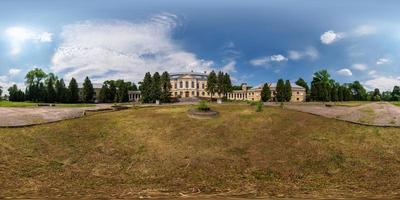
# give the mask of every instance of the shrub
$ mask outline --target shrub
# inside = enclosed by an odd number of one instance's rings
[[[262,111],[263,103],[260,101],[256,103],[256,112],[261,112]]]
[[[199,100],[199,103],[197,107],[198,110],[201,111],[205,112],[210,110],[210,108],[208,106],[206,101],[205,100],[201,100],[200,102]]]

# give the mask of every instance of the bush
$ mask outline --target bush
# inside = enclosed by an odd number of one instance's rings
[[[197,107],[198,110],[201,111],[205,112],[210,110],[210,108],[208,106],[206,101],[205,100],[201,100],[200,102],[199,100],[199,103]]]
[[[256,103],[256,112],[261,112],[262,111],[263,103],[260,101]]]

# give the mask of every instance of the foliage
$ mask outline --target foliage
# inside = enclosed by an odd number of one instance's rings
[[[68,102],[67,97],[67,96],[68,91],[65,85],[65,83],[63,79],[59,79],[61,80],[56,80],[55,86],[55,90],[57,99],[56,98],[57,102],[64,103]]]
[[[197,110],[205,112],[210,110],[210,109],[207,104],[207,101],[203,100],[199,101],[199,102],[197,106]]]
[[[83,84],[82,93],[82,101],[86,103],[88,103],[93,102],[94,94],[94,89],[92,84],[89,78],[90,77],[86,77]]]
[[[291,100],[292,94],[291,84],[289,80],[286,80],[284,87],[284,100],[288,102],[292,101]]]
[[[392,101],[400,101],[400,87],[398,86],[394,86],[393,90],[391,94],[392,97],[391,98]]]
[[[171,90],[172,86],[170,81],[170,77],[168,73],[168,72],[165,71],[161,76],[160,85],[161,83],[161,94],[159,99],[164,103],[169,103],[171,100]]]
[[[75,78],[71,78],[70,83],[69,81],[68,92],[68,97],[69,103],[77,103],[79,100],[79,91],[77,82]]]
[[[213,94],[217,92],[218,90],[218,82],[216,73],[213,71],[208,75],[206,91],[210,93],[210,98],[212,99]]]
[[[47,75],[42,69],[36,68],[27,73],[25,77],[26,91],[26,99],[31,101],[38,102],[42,102],[46,101],[47,97],[47,92],[45,87],[43,81],[47,76]]]
[[[256,108],[255,111],[257,112],[261,112],[263,107],[263,102],[262,101],[258,101],[256,104]]]
[[[282,102],[285,101],[285,84],[283,80],[284,79],[279,79],[277,83],[276,90],[276,99],[278,102]]]
[[[153,81],[150,72],[147,72],[144,77],[143,81],[140,84],[139,89],[141,92],[141,101],[144,103],[153,103],[152,92],[152,85]]]
[[[265,83],[263,86],[261,93],[261,100],[264,102],[266,102],[270,100],[271,98],[271,91],[269,86],[268,83]]]
[[[13,85],[13,86],[8,89],[9,95],[9,100],[12,101],[21,102],[25,100],[25,96],[24,92],[19,89],[18,88],[16,84]]]
[[[310,101],[310,89],[307,83],[304,79],[300,78],[295,82],[296,84],[296,85],[300,86],[304,88],[305,88],[306,92],[306,101]]]

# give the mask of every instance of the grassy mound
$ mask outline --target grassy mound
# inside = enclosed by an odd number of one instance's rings
[[[399,193],[400,183],[400,142],[399,129],[365,127],[293,111],[267,107],[263,108],[263,112],[254,112],[254,108],[244,105],[211,105],[221,113],[220,117],[205,121],[188,118],[185,113],[190,107],[158,107],[131,109],[119,112],[96,114],[84,118],[30,128],[12,129],[0,129],[0,197],[75,197],[127,197],[177,195],[184,194],[189,196],[194,195],[211,194],[256,196],[319,197],[331,195],[336,197],[394,195]]]

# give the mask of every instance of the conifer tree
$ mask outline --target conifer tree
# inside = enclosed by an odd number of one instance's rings
[[[276,90],[276,99],[278,102],[282,102],[285,101],[285,84],[283,80],[284,79],[279,79],[277,83]]]
[[[168,73],[168,72],[165,71],[161,76],[161,81],[160,79],[161,85],[161,101],[165,103],[170,102],[171,96],[171,91],[170,91],[172,86],[170,81],[170,77]]]
[[[210,93],[210,97],[212,101],[212,97],[214,93],[216,93],[218,88],[217,83],[217,76],[215,72],[213,71],[208,75],[206,91]]]
[[[89,78],[90,77],[86,77],[83,84],[82,93],[82,98],[83,102],[90,103],[88,102],[93,102],[94,94],[94,89],[92,84]]]
[[[144,77],[144,78],[139,87],[140,93],[141,91],[141,99],[143,103],[148,103],[152,102],[151,92],[152,82],[152,77],[150,73],[151,72],[147,72]]]
[[[285,101],[290,102],[291,100],[292,95],[292,91],[291,84],[289,80],[286,80],[285,87],[285,96],[284,94],[285,98]]]
[[[269,86],[268,83],[265,83],[262,89],[261,94],[261,100],[264,102],[266,102],[270,100],[271,98],[271,91]]]
[[[79,100],[79,91],[77,82],[75,78],[72,78],[69,84],[68,89],[69,102],[72,103],[77,103]]]

